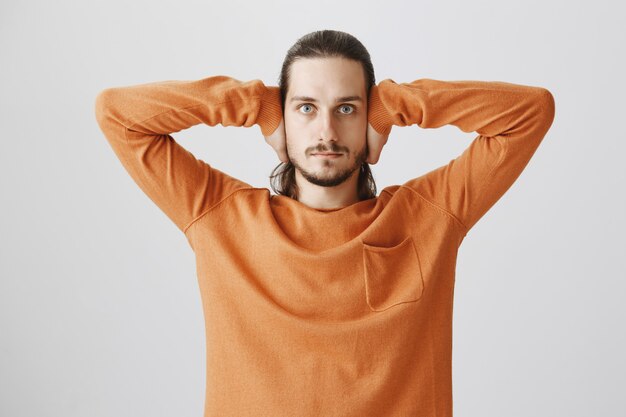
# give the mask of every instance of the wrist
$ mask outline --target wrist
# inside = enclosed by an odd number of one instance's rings
[[[368,122],[379,134],[386,135],[390,133],[393,123],[393,119],[381,100],[380,93],[380,88],[381,82],[377,85],[373,85],[370,89],[368,108]]]
[[[268,136],[276,130],[280,123],[283,117],[281,102],[280,90],[279,87],[271,86],[266,86],[263,94],[260,100],[260,107],[256,122],[260,127],[263,135]]]

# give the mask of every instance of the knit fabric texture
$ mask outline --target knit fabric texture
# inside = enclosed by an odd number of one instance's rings
[[[141,189],[185,235],[195,255],[206,329],[206,378],[205,417],[338,417],[391,416],[452,417],[452,315],[457,251],[466,234],[512,185],[523,171],[553,122],[555,107],[553,95],[545,88],[494,81],[445,81],[422,78],[405,84],[386,79],[370,88],[368,122],[380,133],[390,134],[393,125],[437,128],[448,124],[477,135],[463,153],[445,165],[400,184],[384,188],[377,197],[335,209],[315,209],[287,196],[271,194],[268,188],[255,188],[199,159],[175,141],[171,134],[198,124],[249,127],[258,125],[263,136],[275,131],[283,116],[278,86],[267,86],[260,80],[243,81],[219,74],[194,81],[167,81],[109,88],[100,92],[94,102],[97,122],[122,165]]]

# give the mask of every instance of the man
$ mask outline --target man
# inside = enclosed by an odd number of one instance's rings
[[[376,85],[369,56],[360,41],[342,31],[317,31],[302,37],[289,51],[283,65],[279,87],[266,86],[259,80],[244,82],[220,74],[195,81],[169,81],[103,90],[96,100],[97,120],[112,148],[133,179],[186,236],[195,253],[207,333],[207,374],[205,416],[452,416],[452,305],[457,251],[466,234],[519,177],[553,122],[555,107],[553,96],[544,88],[502,82],[417,80],[400,84],[388,78]],[[232,177],[191,155],[170,134],[198,124],[250,127],[256,123],[282,163],[274,176],[276,195]],[[392,126],[413,126],[435,128],[448,124],[478,135],[463,153],[449,163],[405,183],[384,188],[377,197],[369,165],[377,163]]]
[[[284,110],[285,122],[267,140],[280,151],[285,139],[284,124],[291,140],[287,142],[288,159],[295,167],[295,179],[300,193],[297,199],[304,204],[316,208],[329,208],[346,206],[360,201],[357,184],[361,167],[368,157],[368,146],[366,142],[367,116],[367,89],[363,67],[360,62],[339,57],[327,57],[297,60],[292,64],[289,96]],[[371,140],[371,154],[366,162],[375,163],[372,159],[377,159],[386,140],[386,135],[379,134],[369,125],[368,136]],[[296,92],[315,92],[314,97],[303,95]]]

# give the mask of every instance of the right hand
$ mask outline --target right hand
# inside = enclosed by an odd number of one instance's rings
[[[278,156],[281,161],[285,163],[289,162],[289,158],[287,153],[286,142],[286,136],[284,124],[284,119],[281,119],[280,123],[276,130],[269,136],[265,136],[266,142],[274,149]]]

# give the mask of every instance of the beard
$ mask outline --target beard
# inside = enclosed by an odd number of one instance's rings
[[[351,177],[356,170],[360,169],[367,158],[367,144],[365,144],[362,149],[358,152],[352,165],[331,174],[321,175],[307,170],[298,164],[298,162],[292,159],[290,161],[294,166],[307,181],[313,184],[324,187],[333,187],[341,184]]]

